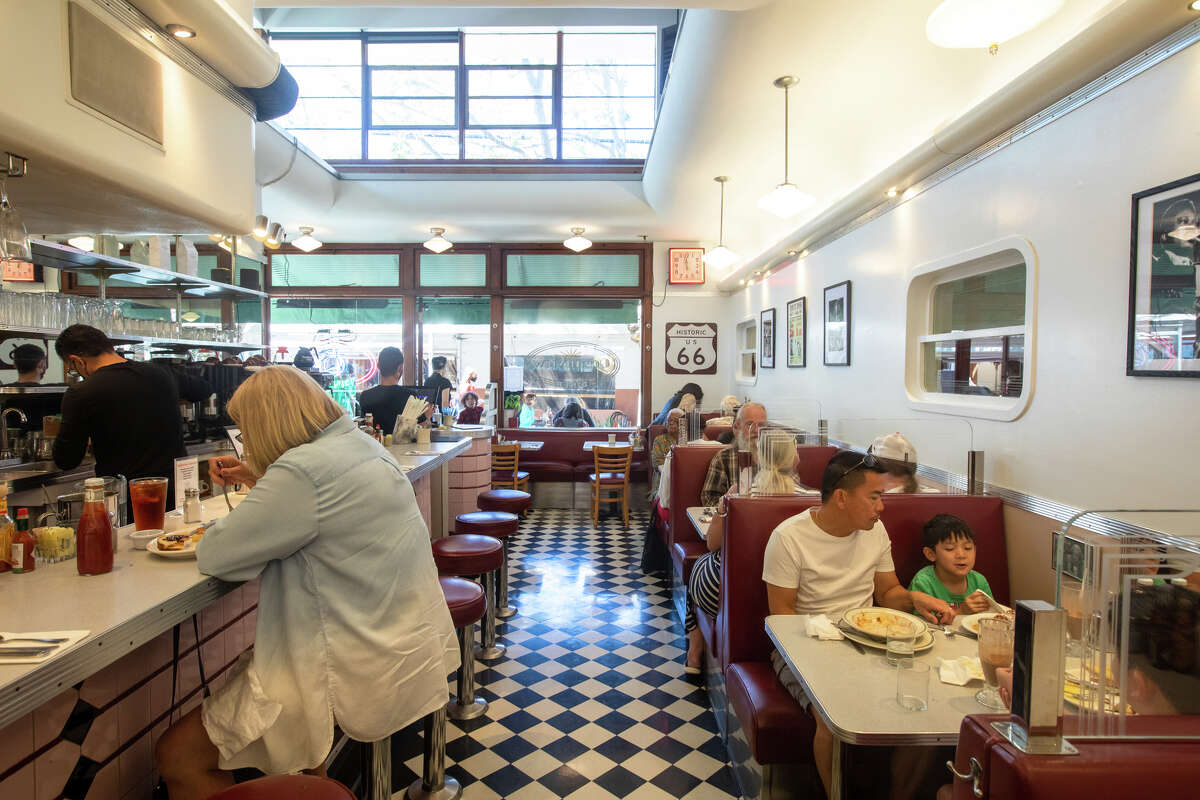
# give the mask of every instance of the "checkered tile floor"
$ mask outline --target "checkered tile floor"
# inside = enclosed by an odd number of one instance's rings
[[[447,723],[447,773],[464,785],[463,800],[565,798],[595,800],[611,798],[713,800],[738,796],[704,691],[683,678],[685,642],[681,625],[674,619],[666,583],[644,575],[639,568],[646,514],[632,512],[628,532],[611,517],[593,531],[586,511],[536,510],[523,522],[510,550],[510,598],[520,611],[498,630],[508,655],[491,665],[477,661],[478,692],[491,703],[487,715],[472,721]],[[399,791],[421,771],[420,723],[393,737],[393,785]]]

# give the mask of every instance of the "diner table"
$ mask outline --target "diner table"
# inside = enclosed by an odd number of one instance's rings
[[[925,711],[907,711],[896,702],[897,668],[887,664],[883,649],[861,648],[867,652],[860,652],[850,640],[823,640],[805,635],[805,617],[801,615],[774,615],[766,617],[766,632],[811,699],[813,712],[818,713],[834,737],[831,797],[843,798],[842,756],[846,744],[882,746],[921,746],[956,745],[963,716],[991,711],[976,701],[975,694],[984,685],[976,679],[961,687],[941,682],[938,676],[939,659],[978,654],[977,639],[961,633],[951,637],[933,630],[934,646],[914,656],[916,661],[930,665],[929,704]]]
[[[540,441],[524,440],[519,440],[520,450],[533,452],[540,451],[544,446],[544,442]]]
[[[585,441],[582,445],[582,449],[585,451],[592,451],[596,446],[607,447],[626,447],[631,446],[631,442],[627,440],[622,441],[618,439],[614,444],[610,444],[606,439],[601,441]]]
[[[707,521],[702,520],[702,515],[706,510],[715,513],[715,509],[712,507],[698,506],[700,507],[687,507],[686,514],[702,540],[706,540],[709,527],[711,523],[711,518]]]

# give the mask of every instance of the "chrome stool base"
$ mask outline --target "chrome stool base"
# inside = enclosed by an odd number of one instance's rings
[[[415,780],[409,787],[405,795],[406,800],[459,800],[462,795],[462,789],[456,778],[446,777],[442,786],[436,789],[427,789],[420,779]]]
[[[457,720],[469,720],[474,719],[483,715],[487,712],[489,705],[488,701],[477,697],[470,702],[464,705],[460,705],[456,697],[452,696],[450,701],[445,706],[447,715],[449,718]]]
[[[508,619],[514,616],[519,612],[516,606],[509,605],[499,608],[496,613],[496,616],[501,619]]]
[[[506,648],[504,645],[494,644],[490,647],[486,648],[480,646],[476,646],[473,651],[475,659],[483,661],[490,661],[502,658],[506,652]]]

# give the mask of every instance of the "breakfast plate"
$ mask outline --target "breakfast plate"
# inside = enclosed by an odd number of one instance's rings
[[[146,544],[146,550],[162,558],[175,559],[196,559],[196,547],[207,526],[187,530],[164,535],[150,540]],[[168,548],[163,545],[175,543],[177,546]]]
[[[148,542],[146,546],[146,550],[151,553],[162,558],[169,559],[196,559],[196,547],[195,543],[189,542],[180,550],[160,550],[157,539]]]
[[[861,645],[882,651],[886,649],[886,643],[872,638],[844,625],[838,627],[839,632],[846,638]],[[931,649],[934,643],[934,639],[930,631],[926,629],[917,636],[913,648],[915,654]]]
[[[984,612],[975,614],[957,616],[954,621],[961,630],[977,637],[979,633],[979,624],[980,620],[1005,616],[1004,612]]]
[[[851,628],[860,635],[878,642],[885,642],[889,628],[897,625],[908,627],[920,639],[929,633],[924,621],[911,614],[883,607],[867,607],[847,611],[843,616],[842,621],[845,627]]]

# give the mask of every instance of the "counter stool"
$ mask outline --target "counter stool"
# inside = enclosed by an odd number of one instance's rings
[[[355,800],[355,795],[340,782],[327,778],[304,774],[270,776],[235,785],[212,796],[211,800]]]
[[[508,605],[508,539],[517,532],[519,519],[516,514],[503,511],[478,511],[457,515],[455,522],[455,530],[457,534],[475,534],[489,536],[499,539],[503,546],[503,555],[500,573],[498,596],[496,604],[496,616],[502,619],[507,619],[517,614],[517,609]]]
[[[474,581],[456,577],[440,577],[439,581],[455,626],[459,642],[461,665],[457,674],[457,693],[446,706],[448,716],[457,720],[473,719],[487,713],[488,701],[475,695],[475,680],[473,646],[474,642],[474,626],[486,613],[486,602],[483,588]]]
[[[424,733],[422,777],[414,781],[403,796],[408,800],[458,800],[462,795],[462,788],[457,780],[445,775],[446,717],[446,708],[443,706],[425,716],[423,721]]]
[[[512,513],[521,517],[527,512],[531,504],[531,495],[526,492],[509,489],[493,489],[480,493],[477,497],[477,506],[482,511],[499,511]],[[505,559],[502,571],[499,606],[497,616],[501,619],[507,619],[517,614],[517,608],[508,603],[508,540],[504,539]]]
[[[480,535],[464,533],[433,540],[432,545],[434,559],[440,575],[457,577],[483,575],[487,602],[487,609],[484,618],[481,647],[475,650],[474,657],[484,660],[494,660],[502,657],[506,650],[505,646],[496,644],[495,620],[496,602],[496,574],[504,564],[503,545],[499,539],[490,535]]]

